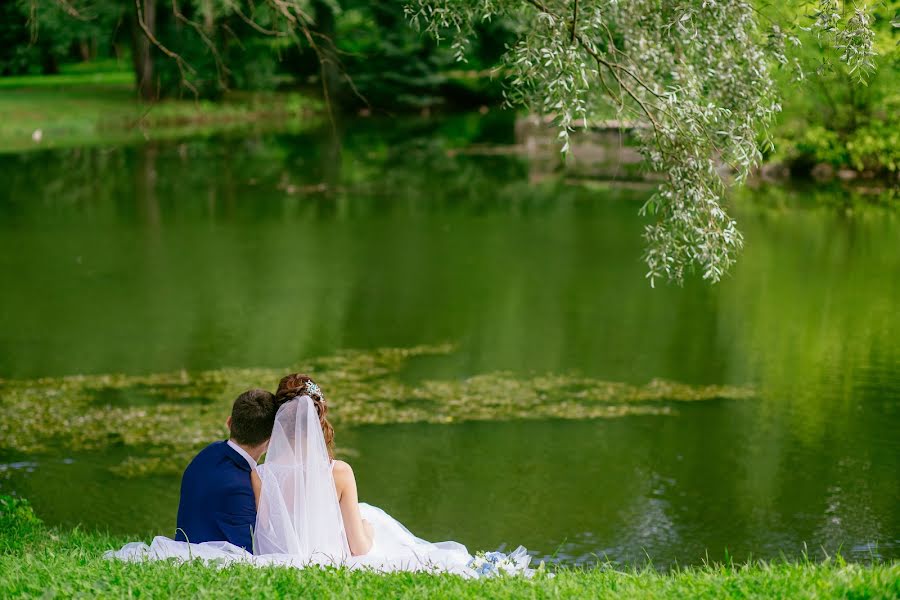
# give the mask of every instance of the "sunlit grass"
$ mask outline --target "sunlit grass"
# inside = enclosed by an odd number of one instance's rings
[[[67,73],[52,76],[36,75],[8,76],[0,77],[0,90],[9,90],[23,88],[54,88],[84,85],[116,85],[131,88],[134,81],[134,76],[131,72],[115,71],[111,72]]]
[[[0,78],[0,152],[20,152],[34,149],[117,144],[146,140],[199,135],[241,127],[276,127],[289,130],[318,123],[322,108],[318,100],[298,93],[260,92],[236,92],[228,94],[219,103],[187,97],[151,103],[142,102],[135,93],[133,76],[130,72],[101,70],[69,72],[51,76],[17,76]]]
[[[117,597],[264,598],[275,597],[344,598],[592,598],[603,597],[630,598],[897,598],[900,593],[900,563],[848,564],[838,556],[823,562],[759,562],[745,565],[715,564],[660,572],[651,567],[616,569],[609,565],[587,568],[561,568],[539,571],[535,578],[507,577],[469,581],[458,576],[408,573],[382,574],[331,569],[256,568],[248,565],[217,566],[198,563],[156,562],[137,564],[102,559],[103,552],[120,546],[125,540],[103,534],[46,528],[33,514],[27,504],[0,497],[0,597]]]

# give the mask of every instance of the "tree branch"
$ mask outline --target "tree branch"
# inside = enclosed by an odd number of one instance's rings
[[[231,73],[223,62],[216,46],[205,32],[200,24],[186,17],[180,10],[178,4],[178,0],[171,0],[172,8],[173,13],[177,20],[191,26],[213,55],[217,73],[217,78],[220,84],[223,88],[227,88],[227,82],[223,76],[223,72],[225,74]]]
[[[135,0],[135,5],[137,13],[138,23],[148,40],[162,52],[167,56],[175,61],[181,77],[181,83],[193,92],[195,99],[199,98],[199,92],[196,87],[188,79],[185,73],[187,70],[192,74],[196,74],[196,70],[189,64],[185,61],[181,55],[171,50],[160,42],[146,24],[141,4],[141,0]]]
[[[571,35],[570,44],[574,44],[576,37],[576,32],[578,13],[578,0],[574,0],[573,5],[573,12],[571,26]]]

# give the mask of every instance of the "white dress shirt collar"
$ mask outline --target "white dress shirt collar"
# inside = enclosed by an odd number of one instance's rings
[[[227,442],[227,444],[242,456],[244,457],[251,468],[251,470],[255,470],[257,467],[257,461],[252,458],[245,450],[236,443],[229,439]]]

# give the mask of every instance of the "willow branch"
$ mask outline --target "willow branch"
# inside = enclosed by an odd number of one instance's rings
[[[195,86],[189,81],[185,73],[186,70],[192,74],[196,74],[196,70],[189,64],[185,61],[181,55],[171,50],[160,42],[146,24],[143,11],[141,5],[141,0],[135,0],[135,5],[137,13],[138,23],[144,34],[151,43],[167,56],[175,61],[180,73],[182,84],[193,92],[195,98],[199,98],[199,92]]]
[[[180,11],[177,0],[172,0],[172,11],[177,20],[189,25],[197,34],[209,49],[213,56],[216,65],[217,77],[220,83],[223,87],[227,87],[223,74],[231,73],[223,61],[214,42],[208,36],[200,24],[188,18]]]
[[[578,0],[574,0],[573,6],[573,10],[571,26],[571,35],[570,44],[574,44],[576,37],[576,30],[578,14]]]
[[[65,12],[70,16],[78,20],[84,21],[88,21],[93,20],[95,16],[90,17],[83,15],[73,6],[66,0],[56,0],[56,2],[62,9]],[[36,4],[32,1],[32,5]]]
[[[260,25],[250,17],[247,16],[242,10],[239,4],[232,2],[229,6],[238,16],[244,22],[259,33],[276,37],[282,37],[286,35],[286,33],[280,31],[267,29]]]
[[[304,36],[316,55],[320,69],[320,76],[324,99],[326,103],[326,108],[333,135],[337,138],[337,127],[334,115],[334,112],[328,88],[327,74],[325,69],[326,63],[326,58],[316,43],[312,34],[306,24],[301,19],[300,24],[300,28]]]

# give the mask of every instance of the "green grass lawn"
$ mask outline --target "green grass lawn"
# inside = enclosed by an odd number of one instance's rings
[[[21,76],[0,78],[0,152],[20,152],[34,149],[126,143],[135,141],[206,134],[226,129],[277,127],[288,130],[321,123],[322,104],[317,100],[298,93],[270,92],[232,92],[219,102],[189,99],[174,99],[153,103],[141,102],[135,94],[133,76],[130,72],[101,70],[95,71],[73,71],[51,76]]]
[[[222,568],[198,563],[159,562],[134,564],[102,559],[103,551],[121,546],[123,539],[80,531],[61,531],[43,526],[26,502],[0,496],[0,598],[36,597],[253,598],[286,597],[334,598],[588,598],[605,597],[628,598],[871,598],[894,599],[900,597],[900,563],[868,565],[848,564],[838,557],[823,563],[759,563],[737,566],[713,565],[661,573],[650,568],[619,570],[609,567],[545,570],[532,579],[505,577],[481,580],[466,580],[456,576],[406,573],[380,574],[332,569],[257,568],[242,564]]]

